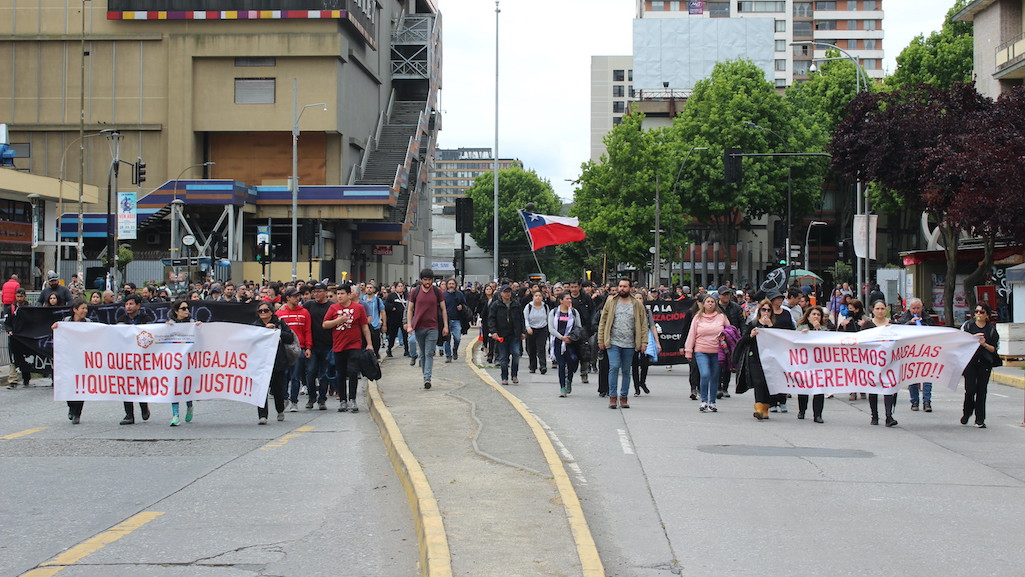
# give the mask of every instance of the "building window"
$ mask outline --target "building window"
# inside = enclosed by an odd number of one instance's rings
[[[631,84],[628,89],[629,96],[630,98],[634,98],[636,97],[636,93],[633,86]]]
[[[877,39],[866,39],[862,42],[864,42],[864,50],[877,50]]]
[[[613,107],[612,112],[621,114],[625,112],[625,101],[613,101]]]
[[[815,30],[836,30],[836,21],[832,20],[820,20],[815,22]]]
[[[775,40],[775,52],[786,52],[787,40]]]
[[[877,21],[873,20],[865,20],[863,29],[869,31],[873,31],[877,29]]]
[[[793,6],[793,17],[812,17],[813,13],[813,4],[810,2],[795,2]]]
[[[627,72],[628,81],[632,82],[633,80],[633,70],[631,69],[630,68]]]
[[[816,1],[815,4],[815,10],[820,11],[836,11],[836,1]]]
[[[613,82],[625,82],[625,71],[621,69],[613,70]]]
[[[793,47],[793,55],[796,56],[805,56],[805,57],[809,56],[812,48],[809,45],[804,44],[798,45]]]
[[[812,35],[812,21],[794,21],[794,25],[793,30],[794,37],[805,37],[810,38]]]
[[[652,0],[651,3],[651,11],[665,11],[665,2],[658,0]]]
[[[778,88],[786,88],[787,84],[787,80],[784,78],[776,78],[775,81],[775,87]]]
[[[679,0],[674,0],[670,2],[670,11],[679,11],[680,9],[680,4]]]
[[[622,85],[614,85],[612,88],[612,96],[618,98],[624,97],[625,87]]]
[[[620,116],[615,116],[617,117],[613,117],[613,126],[622,124],[622,117]]]
[[[730,7],[729,2],[709,2],[707,6],[711,18],[730,18]]]
[[[863,3],[863,11],[874,11],[878,9],[876,0],[865,0]]]
[[[272,57],[238,57],[234,59],[234,67],[271,67],[276,66],[276,58]]]
[[[847,5],[847,10],[850,11],[858,11],[858,4],[857,0],[848,0]]]
[[[275,103],[275,78],[235,78],[234,100],[235,104],[271,104]]]
[[[738,4],[738,12],[747,13],[760,13],[785,12],[786,5],[785,1],[740,1]]]
[[[775,22],[775,32],[786,32],[787,29],[786,24],[786,20],[781,20],[777,19]]]
[[[775,71],[786,71],[787,59],[775,59],[774,62],[775,67]]]
[[[809,60],[795,60],[793,64],[793,74],[796,76],[807,76],[812,62]]]

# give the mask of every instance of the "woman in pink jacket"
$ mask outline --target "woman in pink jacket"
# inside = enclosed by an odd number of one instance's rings
[[[702,296],[700,310],[695,316],[690,328],[685,346],[685,355],[688,360],[695,358],[700,376],[700,412],[718,412],[715,403],[720,376],[720,366],[718,362],[718,354],[722,332],[730,322],[720,308],[716,297],[710,294]]]

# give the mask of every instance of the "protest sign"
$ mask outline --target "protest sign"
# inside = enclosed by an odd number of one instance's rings
[[[645,303],[652,314],[652,319],[655,324],[654,331],[661,345],[658,361],[653,364],[662,365],[688,364],[683,351],[687,335],[683,332],[687,309],[681,301],[653,301]]]
[[[221,399],[241,401],[258,406],[265,404],[279,339],[278,331],[263,327],[230,323],[115,325],[92,323],[61,322],[54,331],[54,401],[84,401],[107,400],[147,402],[177,402],[191,400]]]
[[[964,369],[978,348],[978,337],[952,328],[895,325],[868,329],[854,333],[822,331],[801,332],[778,329],[760,329],[756,340],[769,391],[773,394],[830,394],[853,393],[894,394],[900,387],[916,383],[928,382],[955,390]]]

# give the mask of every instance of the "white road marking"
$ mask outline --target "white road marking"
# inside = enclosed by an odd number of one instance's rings
[[[572,473],[580,485],[587,485],[587,480],[575,459],[566,446],[561,441],[553,430],[535,413],[530,412],[548,435],[559,452],[562,456],[564,464]]]
[[[627,431],[623,429],[617,429],[619,438],[624,454],[631,455],[635,453],[629,438]]]
[[[1006,395],[995,393],[989,393],[989,395],[990,395],[1003,398],[1008,398],[1008,395]]]

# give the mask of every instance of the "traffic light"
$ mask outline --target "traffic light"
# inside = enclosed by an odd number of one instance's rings
[[[276,260],[276,256],[278,245],[271,244],[267,246],[268,251],[267,255],[267,259],[270,263]]]
[[[724,182],[728,184],[740,184],[743,178],[742,163],[742,149],[738,148],[726,148],[723,155],[724,167]]]
[[[473,200],[470,198],[455,198],[456,233],[468,233],[473,232]]]
[[[785,224],[781,219],[774,222],[773,237],[773,247],[777,247],[781,248],[785,246],[786,242],[786,235]]]
[[[785,266],[787,263],[785,252],[783,249],[775,249],[776,262],[781,266]]]
[[[141,157],[139,157],[133,167],[133,173],[132,184],[140,185],[146,181],[146,163],[142,161]]]
[[[313,246],[316,242],[316,236],[319,228],[318,221],[314,219],[304,219],[300,232],[301,244],[308,246]]]
[[[267,242],[261,242],[256,246],[255,258],[258,263],[262,263],[266,262],[267,250]]]

